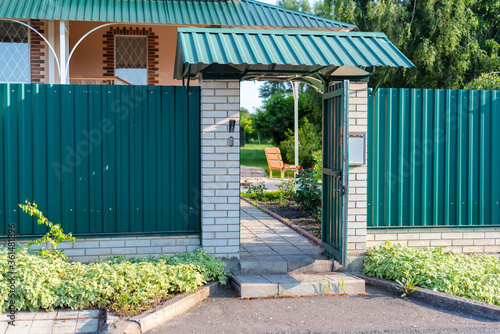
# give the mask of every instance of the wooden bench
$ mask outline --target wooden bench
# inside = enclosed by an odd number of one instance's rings
[[[265,152],[270,172],[270,178],[272,178],[273,174],[273,169],[277,169],[281,171],[281,179],[283,179],[285,174],[285,171],[290,170],[295,170],[297,166],[293,166],[285,165],[283,162],[281,154],[279,148],[265,148]]]

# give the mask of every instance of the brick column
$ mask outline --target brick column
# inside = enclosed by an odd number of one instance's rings
[[[239,80],[213,80],[201,79],[200,83],[201,89],[201,196],[202,209],[201,213],[202,227],[202,247],[210,253],[219,257],[230,258],[239,258],[240,215],[239,192],[240,175],[239,162],[240,158],[239,137]],[[232,118],[236,123],[234,132],[229,133],[229,122]],[[234,146],[229,147],[229,137],[234,137]]]
[[[350,166],[349,172],[348,211],[348,229],[347,260],[349,269],[356,271],[361,271],[363,263],[364,254],[366,250],[367,220],[367,165],[362,166]],[[361,82],[352,82],[350,85],[349,100],[349,133],[367,133],[367,108],[368,106],[367,83]],[[367,153],[365,150],[365,157]]]

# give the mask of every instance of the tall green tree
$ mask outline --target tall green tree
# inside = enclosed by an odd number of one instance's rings
[[[395,46],[403,52],[417,67],[410,69],[395,69],[385,78],[384,85],[388,87],[445,88],[462,88],[470,81],[481,74],[496,71],[500,68],[500,24],[499,20],[500,0],[347,0],[320,0],[314,7],[315,14],[342,21],[356,24],[361,31],[383,31]],[[374,84],[382,77],[380,72],[372,78],[370,85]]]
[[[255,128],[264,138],[270,138],[275,145],[279,145],[286,137],[285,130],[294,128],[294,100],[292,94],[288,93],[279,92],[274,94],[265,101],[263,106],[257,109],[257,113],[255,119]],[[306,117],[310,120],[316,120],[315,125],[319,133],[321,129],[321,114],[318,121],[318,115],[315,114],[315,109],[311,106],[309,97],[304,93],[299,93],[299,121]]]

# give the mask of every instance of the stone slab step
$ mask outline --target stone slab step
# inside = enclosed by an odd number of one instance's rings
[[[340,294],[357,295],[365,292],[365,281],[349,274],[330,272],[332,273],[314,274],[308,274],[272,275],[263,274],[259,275],[236,275],[231,278],[241,298],[271,297],[274,296],[306,296],[317,295]]]
[[[264,170],[261,168],[257,167],[241,166],[240,171],[240,176],[241,178],[248,177],[264,177],[266,176]]]
[[[241,274],[276,274],[299,273],[324,273],[331,272],[333,268],[333,260],[309,259],[302,257],[298,257],[294,260],[258,261],[240,260]]]

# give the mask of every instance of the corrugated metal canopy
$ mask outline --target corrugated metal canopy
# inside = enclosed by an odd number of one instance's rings
[[[207,25],[238,26],[293,27],[307,27],[311,28],[335,30],[354,29],[355,25],[322,18],[315,16],[252,0],[56,0],[0,0],[0,18],[65,20],[138,23]]]
[[[223,64],[230,65],[241,72],[241,78],[248,80],[280,80],[294,78],[299,78],[321,82],[340,66],[348,65],[362,68],[385,67],[410,67],[414,66],[387,38],[383,33],[324,31],[299,30],[301,31],[282,30],[217,29],[200,28],[178,28],[178,41],[174,77],[180,79],[185,77],[196,78],[200,72],[212,64]]]

